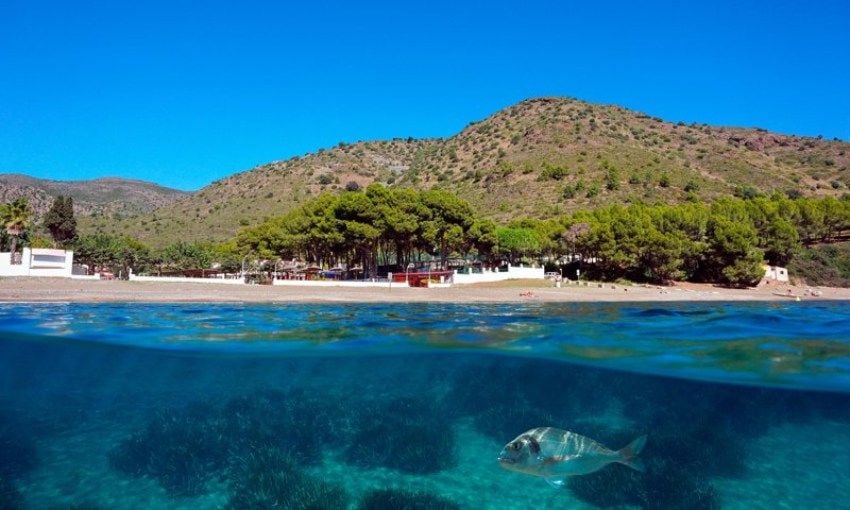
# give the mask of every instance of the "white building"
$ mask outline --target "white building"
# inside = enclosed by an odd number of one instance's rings
[[[12,252],[0,252],[0,277],[19,276],[72,277],[73,252],[55,249],[23,248],[20,260],[17,264],[12,264]]]
[[[764,265],[765,274],[762,280],[763,281],[789,282],[789,277],[788,272],[786,268],[777,266]]]
[[[469,284],[489,282],[504,281],[512,279],[545,279],[545,271],[544,267],[524,267],[523,265],[515,266],[508,265],[506,270],[500,270],[496,268],[479,272],[471,272],[473,271],[461,272],[455,271],[453,278],[453,284]]]

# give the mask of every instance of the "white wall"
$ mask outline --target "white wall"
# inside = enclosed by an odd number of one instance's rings
[[[272,281],[274,286],[305,287],[366,287],[395,288],[406,288],[410,286],[405,282],[393,282],[351,281],[321,280],[287,280],[277,279]]]
[[[457,273],[454,276],[454,284],[467,284],[503,281],[513,279],[545,279],[545,270],[542,266],[537,268],[518,266],[508,266],[508,272],[489,271],[487,270],[481,273],[471,273],[473,274]]]
[[[765,274],[762,280],[770,280],[782,282],[789,282],[789,277],[788,272],[786,268],[778,266],[774,266],[764,265]]]
[[[2,252],[0,255],[0,276],[27,276],[29,272],[29,266],[24,264],[14,265],[11,264],[11,252]]]
[[[0,253],[0,276],[25,276],[48,277],[71,277],[72,273],[73,257],[73,251],[31,248],[23,248],[22,253],[21,264],[11,264],[11,253],[7,252]]]
[[[92,280],[92,281],[101,279],[101,276],[98,272],[97,274],[91,275],[79,275],[75,274],[71,275],[71,278],[75,280]]]
[[[220,278],[203,278],[181,277],[153,276],[140,276],[131,273],[129,276],[129,281],[146,282],[182,283],[203,283],[214,284],[237,285],[245,284],[244,278],[234,278],[230,279]]]

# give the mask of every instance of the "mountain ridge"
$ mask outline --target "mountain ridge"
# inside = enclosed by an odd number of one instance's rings
[[[614,105],[593,104],[570,98],[545,97],[525,100],[472,123],[451,137],[422,139],[404,138],[339,144],[310,154],[268,163],[218,180],[192,194],[152,211],[119,222],[107,217],[85,223],[85,230],[130,234],[158,246],[178,239],[218,241],[231,237],[241,228],[283,213],[324,191],[340,191],[350,183],[359,188],[376,181],[389,186],[445,189],[459,194],[485,215],[501,221],[523,216],[554,217],[566,212],[616,202],[657,202],[674,203],[690,200],[709,200],[726,195],[783,192],[798,195],[824,196],[845,194],[850,177],[850,146],[848,142],[774,133],[760,128],[743,128],[666,122],[660,118]]]
[[[7,202],[20,197],[27,198],[37,220],[48,210],[57,195],[73,197],[75,213],[83,217],[97,215],[113,218],[127,216],[131,216],[150,211],[190,194],[184,191],[165,187],[158,184],[137,179],[127,179],[113,176],[84,180],[66,180],[42,179],[19,173],[0,174],[0,202]]]

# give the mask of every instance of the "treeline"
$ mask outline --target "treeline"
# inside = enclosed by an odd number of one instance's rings
[[[178,273],[191,270],[208,269],[214,267],[223,272],[238,273],[241,269],[242,256],[236,251],[234,243],[215,244],[211,243],[194,243],[178,242],[160,249],[153,249],[135,239],[125,236],[111,236],[104,233],[78,237],[66,247],[74,250],[74,261],[78,264],[85,264],[93,268],[107,269],[116,274],[128,275],[130,268],[137,274],[144,273],[156,275]]]
[[[235,242],[217,244],[209,243],[191,243],[179,242],[160,249],[153,249],[135,239],[125,236],[114,236],[99,234],[78,236],[72,197],[58,196],[39,224],[32,222],[33,214],[26,199],[19,198],[8,203],[0,203],[0,251],[7,250],[16,254],[22,245],[34,248],[63,248],[73,250],[75,263],[88,265],[93,268],[110,270],[116,274],[122,273],[126,276],[131,268],[136,272],[144,272],[158,274],[210,268],[214,263],[221,271],[236,272],[241,270],[242,255],[237,252]]]
[[[736,286],[750,285],[761,279],[763,262],[786,267],[803,245],[836,239],[850,227],[850,201],[831,198],[793,200],[777,195],[770,198],[757,198],[746,200],[728,198],[705,204],[614,206],[573,215],[565,223],[564,242],[569,251],[593,262],[587,266],[596,276],[606,279],[626,278],[661,282],[676,280],[716,282]]]
[[[22,242],[28,246],[37,247],[52,245],[63,246],[72,242],[76,237],[76,221],[73,211],[73,201],[71,197],[57,196],[43,219],[42,224],[38,226],[52,238],[52,242],[41,236],[38,228],[33,229],[32,220],[33,215],[26,198],[20,197],[8,203],[0,203],[0,224],[4,227],[0,232],[0,250],[7,249],[11,252],[17,252],[18,245]]]
[[[787,266],[806,245],[842,239],[850,232],[850,199],[787,198],[783,195],[747,199],[725,198],[709,203],[688,203],[677,205],[617,205],[577,213],[554,220],[519,219],[502,226],[478,215],[468,203],[448,191],[387,188],[375,183],[364,190],[352,189],[337,195],[324,194],[279,217],[245,229],[230,241],[222,244],[180,242],[162,249],[153,249],[133,239],[100,234],[77,237],[71,202],[59,200],[44,227],[54,238],[53,244],[74,249],[76,262],[117,271],[155,274],[212,268],[235,273],[259,260],[297,259],[328,268],[342,263],[362,267],[368,278],[381,270],[403,271],[412,261],[433,261],[445,268],[450,258],[481,261],[488,265],[546,260],[548,264],[568,263],[570,277],[578,267],[587,277],[611,280],[622,278],[661,283],[676,280],[714,282],[737,286],[754,284],[762,275],[762,263]],[[12,248],[20,241],[35,247],[47,242],[28,234],[30,212],[22,200],[0,205],[3,244]]]
[[[710,204],[690,203],[678,205],[616,205],[552,220],[523,219],[501,226],[476,215],[471,206],[451,193],[433,190],[420,192],[385,188],[376,184],[362,191],[320,196],[288,214],[244,231],[236,239],[237,250],[269,258],[298,258],[329,267],[337,263],[360,264],[372,275],[379,264],[401,270],[412,260],[434,257],[444,266],[449,256],[478,259],[493,264],[503,261],[564,260],[580,266],[587,276],[607,280],[625,278],[637,281],[666,282],[673,280],[713,282],[736,286],[752,285],[762,277],[762,263],[786,266],[803,245],[832,240],[850,228],[850,201],[831,198],[793,200],[781,195],[749,199],[723,198]]]
[[[377,275],[379,266],[402,272],[411,262],[430,261],[445,267],[450,256],[481,260],[495,266],[503,260],[514,262],[557,252],[557,237],[564,227],[557,221],[524,220],[509,226],[497,226],[492,220],[479,217],[467,202],[448,192],[433,190],[419,192],[409,189],[393,189],[374,184],[364,190],[354,189],[338,195],[325,194],[307,202],[291,212],[253,227],[244,228],[233,240],[221,244],[180,242],[156,251],[133,239],[100,234],[80,237],[68,246],[76,250],[75,261],[126,273],[131,266],[136,273],[160,274],[206,268],[215,263],[222,271],[237,272],[245,262],[247,269],[257,269],[255,262],[297,259],[327,268],[340,264],[363,267],[366,277]]]
[[[348,191],[338,195],[324,194],[287,214],[241,232],[236,241],[240,251],[254,253],[266,258],[300,259],[326,266],[344,263],[349,267],[360,265],[367,276],[376,275],[378,265],[402,268],[424,256],[439,258],[440,265],[445,266],[450,254],[471,255],[489,257],[496,242],[496,226],[493,221],[479,218],[467,202],[448,192],[436,190],[420,191],[387,188],[378,184],[372,184],[362,191]]]

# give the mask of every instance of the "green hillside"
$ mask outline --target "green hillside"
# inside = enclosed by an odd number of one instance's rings
[[[0,174],[0,202],[9,202],[20,197],[25,197],[36,218],[40,218],[51,206],[56,196],[70,196],[74,201],[75,214],[79,216],[99,216],[111,219],[138,215],[166,205],[190,195],[186,192],[165,187],[149,182],[116,178],[103,178],[91,180],[66,181],[39,179],[19,174]]]
[[[520,216],[542,217],[618,202],[676,203],[736,194],[743,195],[779,190],[794,196],[843,195],[850,180],[850,142],[770,133],[765,130],[677,124],[615,106],[597,105],[566,98],[529,99],[503,110],[482,121],[472,123],[455,136],[443,139],[400,139],[344,144],[303,157],[272,163],[217,181],[196,193],[148,213],[119,221],[108,216],[81,220],[82,231],[128,234],[157,247],[178,240],[223,240],[231,237],[243,227],[289,211],[305,199],[355,183],[361,187],[373,182],[420,189],[439,188],[454,191],[484,214],[499,221]]]

